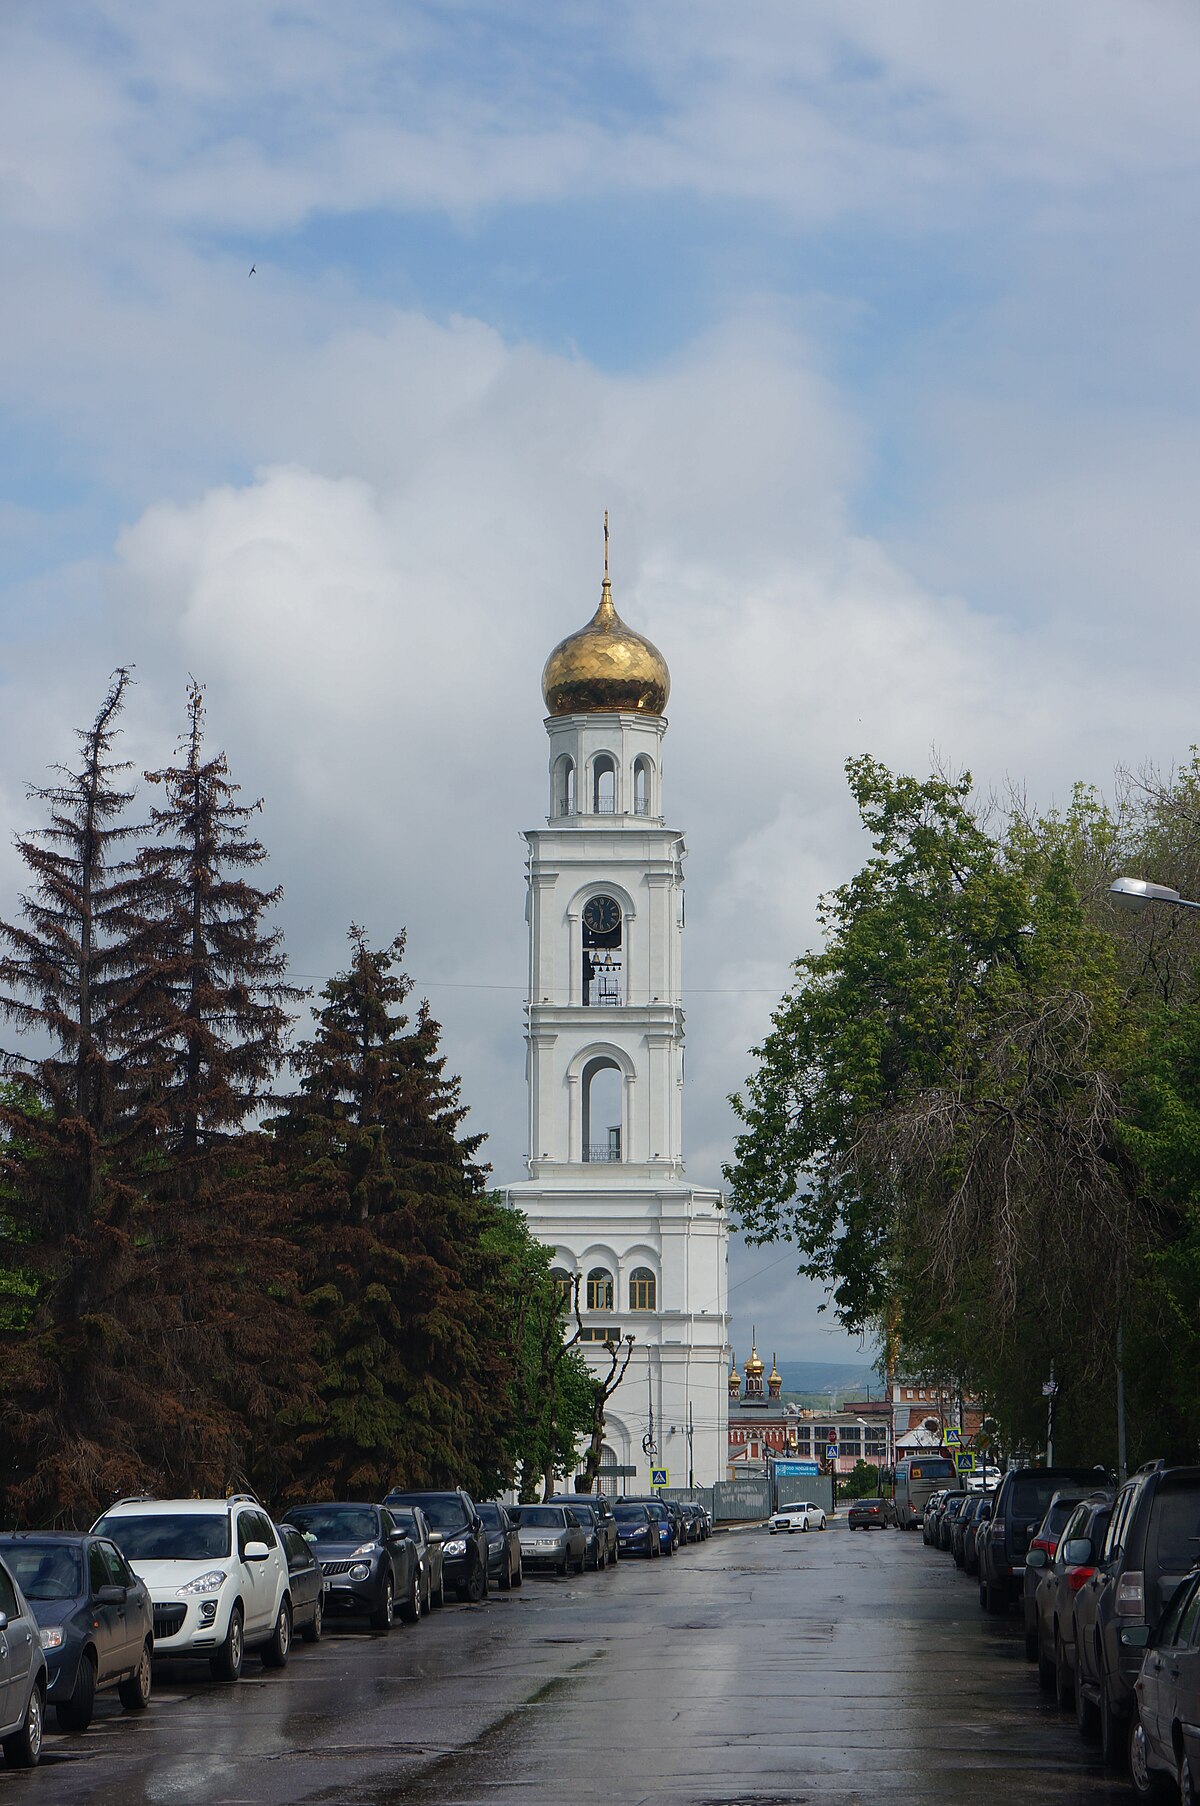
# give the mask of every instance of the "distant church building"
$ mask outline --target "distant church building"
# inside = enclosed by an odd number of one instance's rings
[[[609,1403],[602,1482],[606,1490],[644,1490],[654,1468],[668,1468],[671,1485],[708,1484],[725,1477],[728,1421],[727,1218],[720,1193],[687,1184],[682,1153],[683,1041],[682,971],[684,842],[663,814],[663,747],[670,674],[657,648],[622,622],[613,604],[606,551],[602,597],[593,619],[552,651],[541,677],[549,735],[550,811],[546,827],[527,831],[529,1178],[507,1191],[539,1239],[555,1251],[555,1271],[569,1299],[579,1285],[586,1353],[607,1373],[606,1343],[635,1337],[628,1373]]]

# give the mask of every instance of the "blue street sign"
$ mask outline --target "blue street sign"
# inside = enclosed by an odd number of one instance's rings
[[[669,1471],[665,1468],[656,1468],[651,1470],[651,1483],[652,1489],[669,1487]]]
[[[820,1470],[817,1461],[799,1460],[776,1460],[774,1468],[776,1477],[818,1477]]]

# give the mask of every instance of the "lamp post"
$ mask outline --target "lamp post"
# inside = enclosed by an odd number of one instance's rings
[[[1200,910],[1200,902],[1184,898],[1175,888],[1128,876],[1120,876],[1109,886],[1108,896],[1112,905],[1127,913],[1140,915],[1153,903],[1190,910]],[[1119,1317],[1116,1338],[1117,1388],[1118,1472],[1120,1481],[1124,1482],[1128,1474],[1123,1363],[1123,1323]]]

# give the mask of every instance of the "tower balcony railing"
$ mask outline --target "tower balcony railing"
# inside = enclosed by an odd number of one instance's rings
[[[584,1145],[584,1161],[595,1163],[603,1163],[620,1162],[622,1157],[620,1145],[608,1141],[600,1143],[588,1143]]]
[[[648,798],[635,798],[628,810],[618,810],[615,799],[609,798],[596,799],[593,807],[589,810],[578,807],[572,800],[559,798],[555,803],[554,812],[555,818],[574,818],[588,814],[610,816],[622,813],[632,814],[637,817],[646,818],[652,816]]]

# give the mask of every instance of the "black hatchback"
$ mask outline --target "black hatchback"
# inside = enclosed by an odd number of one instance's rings
[[[474,1604],[483,1601],[489,1590],[487,1532],[473,1500],[462,1488],[446,1491],[397,1489],[389,1492],[384,1502],[387,1507],[420,1507],[428,1522],[432,1536],[441,1543],[443,1556],[443,1584],[457,1588],[460,1599]]]
[[[374,1633],[387,1634],[395,1609],[409,1622],[420,1618],[423,1602],[418,1549],[385,1509],[368,1503],[335,1502],[294,1506],[286,1513],[286,1522],[301,1533],[321,1565],[326,1584],[324,1611],[328,1615],[365,1617]]]
[[[149,1591],[109,1540],[88,1535],[41,1532],[0,1534],[0,1554],[26,1597],[39,1628],[48,1670],[47,1703],[54,1705],[60,1729],[83,1732],[91,1721],[96,1690],[116,1685],[122,1704],[129,1710],[143,1710],[149,1703],[152,1685],[153,1611]]]

